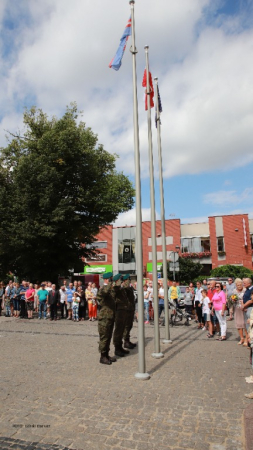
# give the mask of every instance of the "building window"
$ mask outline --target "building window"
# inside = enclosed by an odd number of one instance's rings
[[[210,238],[208,237],[192,237],[190,238],[182,238],[181,241],[181,252],[184,253],[193,253],[210,252],[211,249],[210,244]]]
[[[172,245],[173,243],[173,236],[166,236],[166,245]],[[161,246],[162,244],[162,237],[160,236],[158,237],[157,238],[157,246]],[[152,246],[152,238],[150,238],[152,237],[148,238],[148,246]]]
[[[135,239],[122,239],[124,240],[119,240],[118,245],[118,262],[121,263],[126,264],[135,262]]]
[[[224,237],[217,237],[217,251],[219,252],[223,252],[225,251],[224,242]]]
[[[208,238],[201,238],[201,252],[210,252],[211,247],[210,246],[210,239]]]
[[[84,262],[91,264],[95,262],[107,262],[107,255],[105,254],[95,254],[97,255],[90,256],[84,260],[86,261]]]
[[[107,248],[107,241],[97,241],[91,244],[87,244],[86,247],[88,249],[99,248],[97,249]]]

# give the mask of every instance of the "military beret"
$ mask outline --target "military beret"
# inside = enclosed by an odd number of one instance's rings
[[[124,280],[130,279],[130,274],[127,274],[123,276],[123,280],[126,281]]]
[[[103,279],[108,279],[112,277],[113,277],[113,273],[109,272],[103,274]]]
[[[113,277],[113,281],[115,281],[115,282],[119,280],[121,278],[121,274],[117,274]]]

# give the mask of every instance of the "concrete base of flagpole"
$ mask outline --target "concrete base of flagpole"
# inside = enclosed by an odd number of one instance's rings
[[[170,340],[164,339],[163,342],[165,344],[172,344],[172,340]]]
[[[160,352],[161,353],[152,353],[151,357],[152,356],[154,358],[159,359],[164,357],[164,354]]]
[[[143,381],[148,380],[150,379],[150,375],[147,373],[136,373],[135,376],[136,379],[143,380]]]

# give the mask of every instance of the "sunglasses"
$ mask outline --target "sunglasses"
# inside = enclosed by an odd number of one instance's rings
[[[220,288],[220,285],[217,285],[214,287],[219,288]]]

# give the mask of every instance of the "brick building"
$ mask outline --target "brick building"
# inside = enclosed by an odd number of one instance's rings
[[[200,261],[204,268],[204,272],[208,275],[211,269],[225,264],[242,265],[253,270],[252,258],[253,238],[253,219],[249,219],[247,214],[230,215],[209,217],[207,223],[181,224],[180,219],[166,220],[166,236],[167,256],[169,260],[171,252],[178,251],[181,256],[189,258],[196,262]],[[99,254],[85,262],[90,265],[85,266],[84,274],[103,273],[109,271],[116,273],[129,273],[136,276],[135,246],[136,226],[114,227],[110,225],[101,231],[97,236],[97,240],[94,244],[97,248]],[[143,275],[152,277],[152,253],[151,222],[143,222],[142,226],[143,242]],[[162,261],[161,221],[157,221],[156,225],[157,245],[157,257],[158,271]]]

